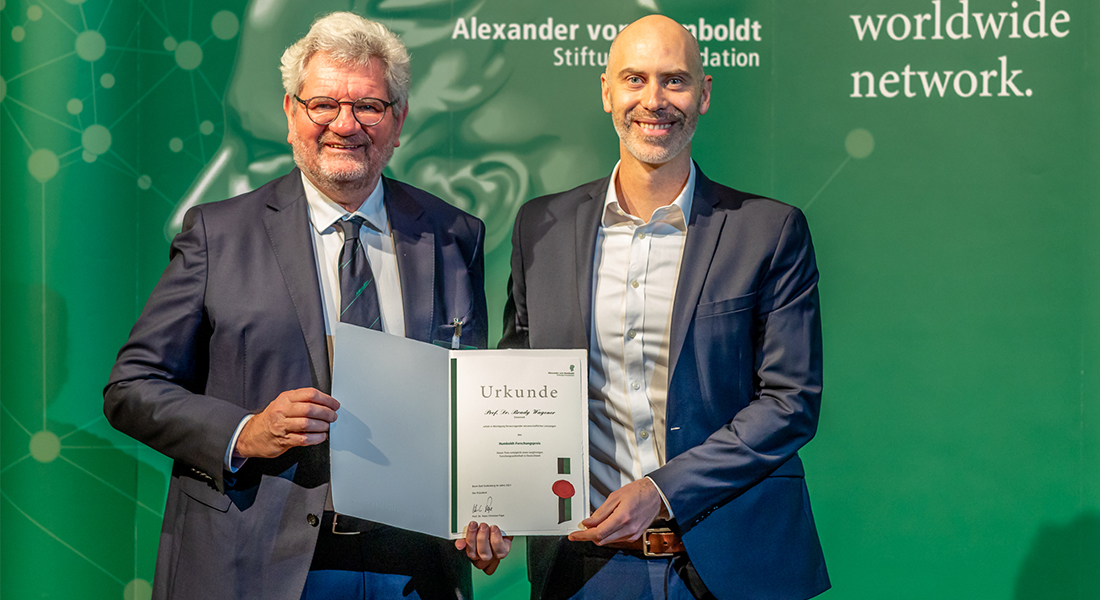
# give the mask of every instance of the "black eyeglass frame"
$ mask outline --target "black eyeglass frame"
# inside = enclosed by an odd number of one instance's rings
[[[328,99],[339,106],[346,105],[351,105],[351,110],[353,118],[361,125],[365,127],[372,127],[379,124],[384,120],[386,112],[397,103],[397,100],[387,102],[377,98],[366,97],[358,99],[354,101],[339,101],[334,98],[323,96],[316,96],[304,100],[295,94],[294,99],[302,105],[309,119],[316,124],[320,126],[327,126],[339,119],[342,108],[339,109],[333,119],[327,122],[322,123],[317,121],[310,112],[309,105],[313,100],[319,99]],[[379,118],[376,122],[368,124],[359,120],[354,110],[354,105],[363,101],[377,101],[383,104],[383,109]]]

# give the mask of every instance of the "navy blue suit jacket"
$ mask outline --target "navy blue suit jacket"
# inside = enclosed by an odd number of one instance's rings
[[[816,433],[822,383],[822,351],[816,264],[807,224],[799,209],[714,183],[698,171],[672,316],[666,443],[667,464],[649,474],[669,500],[689,556],[705,584],[720,599],[797,599],[810,597],[830,587],[815,527],[798,450]],[[520,209],[514,228],[511,279],[502,347],[590,348],[594,249],[609,179],[605,178],[569,191],[532,200]],[[553,560],[553,541],[530,539],[532,594],[538,598]]]
[[[274,459],[251,459],[234,475],[223,471],[224,456],[234,430],[244,415],[261,410],[283,391],[312,386],[328,394],[331,382],[320,287],[300,170],[296,170],[238,198],[193,207],[186,215],[183,229],[171,245],[170,262],[118,357],[105,392],[105,412],[112,426],[174,459],[157,562],[153,597],[298,599],[303,589],[319,531],[314,518],[323,511],[329,483],[329,443],[293,449]],[[391,225],[401,285],[406,337],[426,342],[451,339],[454,317],[464,321],[463,342],[484,348],[487,336],[483,257],[484,226],[481,221],[416,188],[384,178],[385,204]]]

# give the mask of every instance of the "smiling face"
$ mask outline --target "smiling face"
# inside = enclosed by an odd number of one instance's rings
[[[341,198],[362,190],[361,202],[374,187],[399,141],[399,136],[407,111],[398,114],[391,108],[378,125],[364,127],[355,120],[350,105],[342,105],[337,119],[326,126],[316,125],[308,116],[304,107],[289,95],[284,97],[284,110],[288,123],[288,141],[292,146],[295,161],[311,182],[327,195],[342,203]],[[384,76],[384,68],[376,58],[366,67],[339,63],[324,54],[316,54],[308,63],[304,80],[298,96],[304,100],[319,96],[327,96],[342,102],[371,97],[388,102],[390,98]]]
[[[681,25],[665,17],[651,16],[639,20],[622,31],[612,47],[606,72],[601,77],[604,110],[612,115],[614,125],[621,142],[621,160],[632,158],[650,165],[662,165],[680,156],[682,160],[690,160],[690,152],[682,153],[689,146],[699,117],[709,109],[711,78],[703,75],[697,47],[690,35]]]

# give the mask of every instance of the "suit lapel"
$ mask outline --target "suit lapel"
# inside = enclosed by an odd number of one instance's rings
[[[383,178],[385,205],[390,224],[400,278],[406,337],[430,343],[433,339],[434,312],[435,236],[425,219],[421,219],[425,209],[400,187],[387,178]]]
[[[725,212],[714,209],[720,200],[712,183],[696,165],[696,181],[688,227],[688,234],[682,260],[673,307],[669,361],[669,382],[673,378],[676,365],[692,321],[705,280],[715,253],[725,218]]]
[[[321,391],[328,393],[331,389],[331,375],[324,326],[324,318],[314,250],[310,235],[311,227],[300,171],[296,169],[276,184],[273,197],[268,201],[269,210],[263,220],[274,254],[295,309],[307,347],[316,384]]]
[[[578,299],[586,339],[591,343],[590,336],[592,327],[591,314],[593,298],[593,291],[592,287],[595,249],[606,193],[610,181],[610,177],[598,182],[589,188],[588,196],[581,198],[576,210],[567,215],[562,215],[562,218],[575,218],[575,244],[576,252],[575,259]]]

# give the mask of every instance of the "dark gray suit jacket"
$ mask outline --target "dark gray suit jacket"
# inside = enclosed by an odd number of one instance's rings
[[[704,583],[719,599],[805,599],[830,587],[812,515],[798,451],[816,433],[822,381],[822,353],[816,264],[807,224],[799,209],[716,184],[698,171],[672,316],[665,466],[649,474],[668,498],[688,553]],[[590,348],[593,265],[596,240],[609,177],[565,192],[532,200],[520,209],[514,229],[510,288],[501,347]],[[529,539],[529,562],[533,595],[539,598],[552,564],[558,538]]]
[[[300,171],[296,170],[238,198],[194,207],[186,215],[183,229],[171,245],[170,262],[118,357],[105,390],[104,412],[114,427],[174,459],[157,561],[154,598],[297,599],[301,594],[319,532],[314,517],[322,514],[329,483],[328,444],[292,449],[276,459],[251,459],[234,475],[223,470],[223,459],[233,432],[244,415],[261,410],[283,391],[311,386],[327,393],[332,389],[320,287]],[[484,226],[481,221],[416,188],[384,178],[385,200],[397,256],[407,337],[427,342],[450,339],[453,318],[464,320],[463,342],[484,348],[487,336],[483,257]]]

